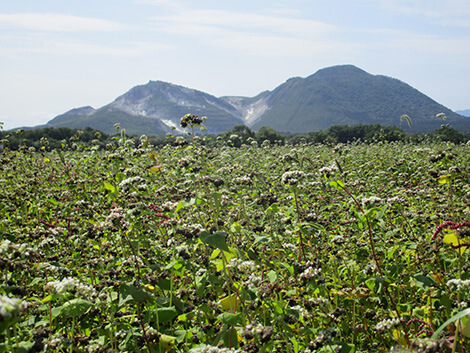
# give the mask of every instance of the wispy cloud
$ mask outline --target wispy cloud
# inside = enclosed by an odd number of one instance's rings
[[[316,35],[321,35],[335,30],[338,27],[313,20],[307,20],[299,18],[238,12],[234,12],[223,10],[209,10],[195,9],[173,14],[175,15],[153,18],[158,22],[161,29],[165,28],[169,31],[181,34],[201,34],[217,33],[218,30],[243,32],[274,33],[285,35],[307,36]]]
[[[439,1],[419,0],[371,0],[371,3],[379,4],[385,10],[419,18],[423,18],[430,21],[436,25],[440,25],[458,27],[470,27],[470,2],[467,0],[443,0]]]
[[[170,34],[185,37],[191,37],[222,49],[231,49],[254,55],[271,56],[305,56],[313,53],[310,48],[315,47],[314,51],[318,53],[332,46],[327,40],[329,34],[340,29],[336,26],[316,21],[303,19],[287,14],[260,14],[211,9],[192,9],[186,7],[184,11],[173,12],[166,16],[153,17],[155,28],[160,31]]]
[[[0,27],[10,27],[36,31],[53,32],[112,32],[121,30],[125,28],[122,24],[112,21],[97,18],[74,16],[74,15],[54,13],[16,13],[14,14],[0,14]]]
[[[17,55],[26,54],[69,55],[78,56],[103,56],[126,57],[144,55],[150,53],[171,50],[171,46],[142,41],[126,42],[119,43],[112,45],[101,44],[88,41],[78,40],[65,40],[39,35],[31,36],[18,36],[8,38],[10,44],[6,44],[7,40],[3,40],[4,44],[0,53],[0,57],[5,56],[13,57]],[[2,36],[0,36],[0,42],[2,42]]]

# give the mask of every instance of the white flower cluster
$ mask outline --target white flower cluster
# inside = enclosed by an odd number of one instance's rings
[[[245,331],[251,331],[249,332],[253,335],[258,335],[262,333],[263,329],[263,325],[262,325],[259,323],[253,324],[255,323],[250,323],[245,326]]]
[[[66,274],[71,274],[72,272],[71,270],[65,267],[60,267],[53,265],[48,262],[43,262],[38,264],[38,270],[42,270],[47,272],[50,274],[57,274],[61,273],[63,274],[68,273]]]
[[[338,171],[338,168],[335,162],[331,162],[333,163],[329,166],[326,166],[321,168],[318,170],[318,174],[324,176],[322,175],[326,175],[328,177],[329,177],[331,173]]]
[[[339,245],[342,244],[344,244],[347,240],[344,235],[340,234],[342,235],[337,235],[332,238],[331,242]]]
[[[376,272],[377,271],[377,267],[376,264],[372,263],[370,263],[363,269],[364,274],[369,275],[370,275]]]
[[[0,245],[0,255],[7,253],[11,245],[12,244],[10,240],[6,239]]]
[[[450,279],[452,280],[447,281],[447,286],[452,290],[466,290],[470,289],[470,280]]]
[[[127,221],[126,214],[124,210],[125,209],[119,208],[118,207],[113,209],[107,217],[103,225],[112,228],[110,229],[115,228],[119,229],[124,230],[128,229],[130,227],[130,223]]]
[[[172,201],[168,201],[162,204],[161,205],[162,210],[166,212],[171,212],[175,210],[178,205],[178,202]]]
[[[63,346],[66,342],[67,341],[65,337],[61,334],[55,334],[50,341],[45,344],[45,350],[43,351],[47,351],[49,347],[50,348],[58,348]]]
[[[294,305],[296,306],[291,306],[290,309],[295,311],[298,312],[301,317],[307,317],[309,314],[307,310],[299,305]]]
[[[246,176],[234,178],[232,182],[236,184],[245,185],[249,185],[253,184],[252,179],[248,176],[244,175]]]
[[[302,280],[310,280],[310,279],[318,277],[321,273],[321,268],[314,268],[311,266],[309,266],[300,274],[299,279]]]
[[[190,350],[189,353],[241,353],[243,352],[237,349],[221,348],[208,345],[204,344],[201,345]]]
[[[59,245],[59,240],[58,242],[57,238],[53,235],[45,237],[38,245],[38,248],[47,248]]]
[[[136,177],[132,177],[122,180],[119,184],[119,188],[120,190],[125,191],[129,189],[131,185],[136,185],[137,189],[142,190],[140,189],[145,189],[147,188],[146,181],[145,179],[139,176],[134,176]]]
[[[0,322],[7,322],[17,317],[22,310],[26,307],[26,303],[21,300],[17,298],[11,298],[4,295],[0,295]]]
[[[248,281],[248,285],[249,289],[253,289],[258,288],[262,281],[262,278],[254,273],[253,273],[249,276]]]
[[[283,174],[281,178],[282,183],[292,185],[297,185],[300,179],[304,178],[305,174],[303,171],[288,171]]]
[[[403,204],[405,201],[405,199],[401,197],[397,196],[393,196],[395,197],[387,198],[387,203],[394,204]]]
[[[232,173],[232,168],[228,167],[223,167],[219,169],[218,169],[216,174],[219,175],[225,174],[229,174]]]
[[[245,261],[241,261],[240,259],[236,258],[232,258],[227,265],[227,268],[236,268],[241,271],[245,271],[251,273],[255,272],[260,267],[254,263],[255,262],[249,260]]]
[[[383,201],[380,197],[374,196],[370,196],[372,197],[364,198],[361,201],[361,202],[363,206],[378,204],[379,204]]]
[[[290,250],[294,252],[297,250],[297,246],[291,243],[283,243],[282,246],[282,248],[286,250]]]
[[[80,295],[87,298],[91,297],[95,294],[95,290],[91,285],[83,283],[76,279],[71,277],[67,277],[59,281],[51,281],[47,282],[44,288],[45,291],[53,291],[59,294],[63,294],[69,292],[76,292]]]
[[[414,351],[412,352],[421,353],[437,353],[444,352],[446,351],[445,347],[445,343],[444,340],[436,341],[438,340],[426,339],[417,339],[412,342],[410,348]],[[398,351],[402,351],[400,348]]]
[[[131,268],[137,264],[138,264],[139,267],[145,267],[145,265],[141,257],[139,256],[132,256],[127,258],[123,261],[122,262],[122,266],[127,268],[127,267]]]
[[[306,306],[313,307],[324,307],[330,303],[328,299],[323,297],[316,297],[318,298],[314,298],[307,300],[306,305]]]
[[[0,254],[1,256],[5,256],[8,254],[12,254],[17,251],[21,254],[22,257],[26,256],[27,258],[30,254],[30,252],[34,251],[32,248],[27,246],[28,245],[24,243],[18,244],[12,243],[10,240],[6,239],[0,245]]]
[[[329,329],[319,331],[315,339],[309,342],[308,347],[304,352],[307,353],[314,351],[316,351],[320,348],[326,343],[332,340],[337,334],[336,329],[332,327],[327,328]]]
[[[383,333],[393,328],[394,327],[398,326],[403,319],[404,318],[388,318],[379,322],[373,329],[379,333]]]
[[[64,234],[66,230],[65,228],[61,227],[55,227],[53,228],[49,228],[49,232],[54,236],[58,236]]]
[[[200,267],[196,273],[196,276],[200,276],[204,275],[207,271],[206,268],[201,267],[201,269]]]

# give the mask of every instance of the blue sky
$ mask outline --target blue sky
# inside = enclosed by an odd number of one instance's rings
[[[253,96],[265,90],[271,90],[291,77],[306,77],[325,67],[341,64],[353,64],[373,74],[381,74],[400,79],[453,110],[470,108],[470,0],[249,0],[226,1],[194,0],[0,0],[0,118],[6,129],[41,124],[70,109],[86,105],[98,108],[110,102],[133,86],[146,83],[150,80],[161,80],[200,90],[217,96],[228,95]]]

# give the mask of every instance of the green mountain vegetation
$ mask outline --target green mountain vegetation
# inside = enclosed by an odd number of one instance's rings
[[[119,123],[129,134],[164,135],[176,127],[176,133],[184,133],[179,127],[180,118],[188,113],[207,117],[205,134],[215,135],[227,131],[235,126],[244,124],[256,131],[264,125],[278,131],[288,133],[302,133],[323,131],[334,125],[368,125],[397,126],[408,132],[433,132],[444,124],[461,131],[470,131],[470,120],[452,111],[400,80],[380,75],[372,75],[352,65],[341,65],[323,69],[306,78],[292,78],[271,91],[265,91],[253,97],[216,97],[200,91],[161,81],[151,81],[144,85],[136,86],[107,105],[96,110],[91,107],[76,108],[49,121],[46,126],[53,127],[85,128],[89,127],[113,134],[115,123]],[[405,114],[410,118],[408,125],[408,120],[400,119]]]
[[[401,126],[401,116],[405,114],[411,118],[412,126],[402,125],[407,131],[420,132],[432,131],[447,123],[458,129],[470,130],[470,121],[455,113],[405,83],[395,79],[380,75],[374,76],[352,65],[344,65],[323,69],[306,78],[294,78],[281,85],[272,92],[268,100],[269,108],[252,127],[256,129],[264,125],[269,125],[278,131],[293,132],[318,131],[335,125],[375,124]],[[447,118],[445,122],[435,116],[443,112]]]
[[[143,116],[134,116],[125,112],[109,108],[103,108],[97,110],[91,114],[76,114],[67,113],[60,115],[48,122],[47,127],[56,127],[54,128],[66,127],[74,129],[84,129],[88,127],[102,131],[108,134],[112,134],[116,132],[114,125],[119,122],[121,128],[125,129],[128,134],[133,135],[137,135],[145,133],[149,135],[162,135],[169,131],[169,128],[163,124],[160,120],[148,118]]]

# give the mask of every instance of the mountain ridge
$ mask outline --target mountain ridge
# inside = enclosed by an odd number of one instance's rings
[[[181,117],[188,113],[209,117],[205,123],[208,134],[216,134],[243,124],[255,129],[268,125],[278,131],[295,133],[324,130],[333,125],[378,124],[400,126],[402,115],[408,115],[412,122],[412,127],[402,126],[403,129],[412,132],[427,132],[439,128],[443,122],[435,116],[443,112],[447,118],[445,122],[460,130],[470,130],[470,120],[454,112],[400,80],[382,75],[373,75],[353,65],[348,64],[324,68],[305,78],[293,77],[271,90],[264,91],[253,97],[233,96],[216,97],[207,93],[175,84],[157,80],[133,87],[110,103],[97,109],[88,106],[72,109],[50,120],[45,126],[63,126],[84,128],[85,123],[94,128],[99,128],[108,133],[114,130],[113,123],[121,123],[128,133],[160,135],[171,132],[182,132],[179,123]]]

